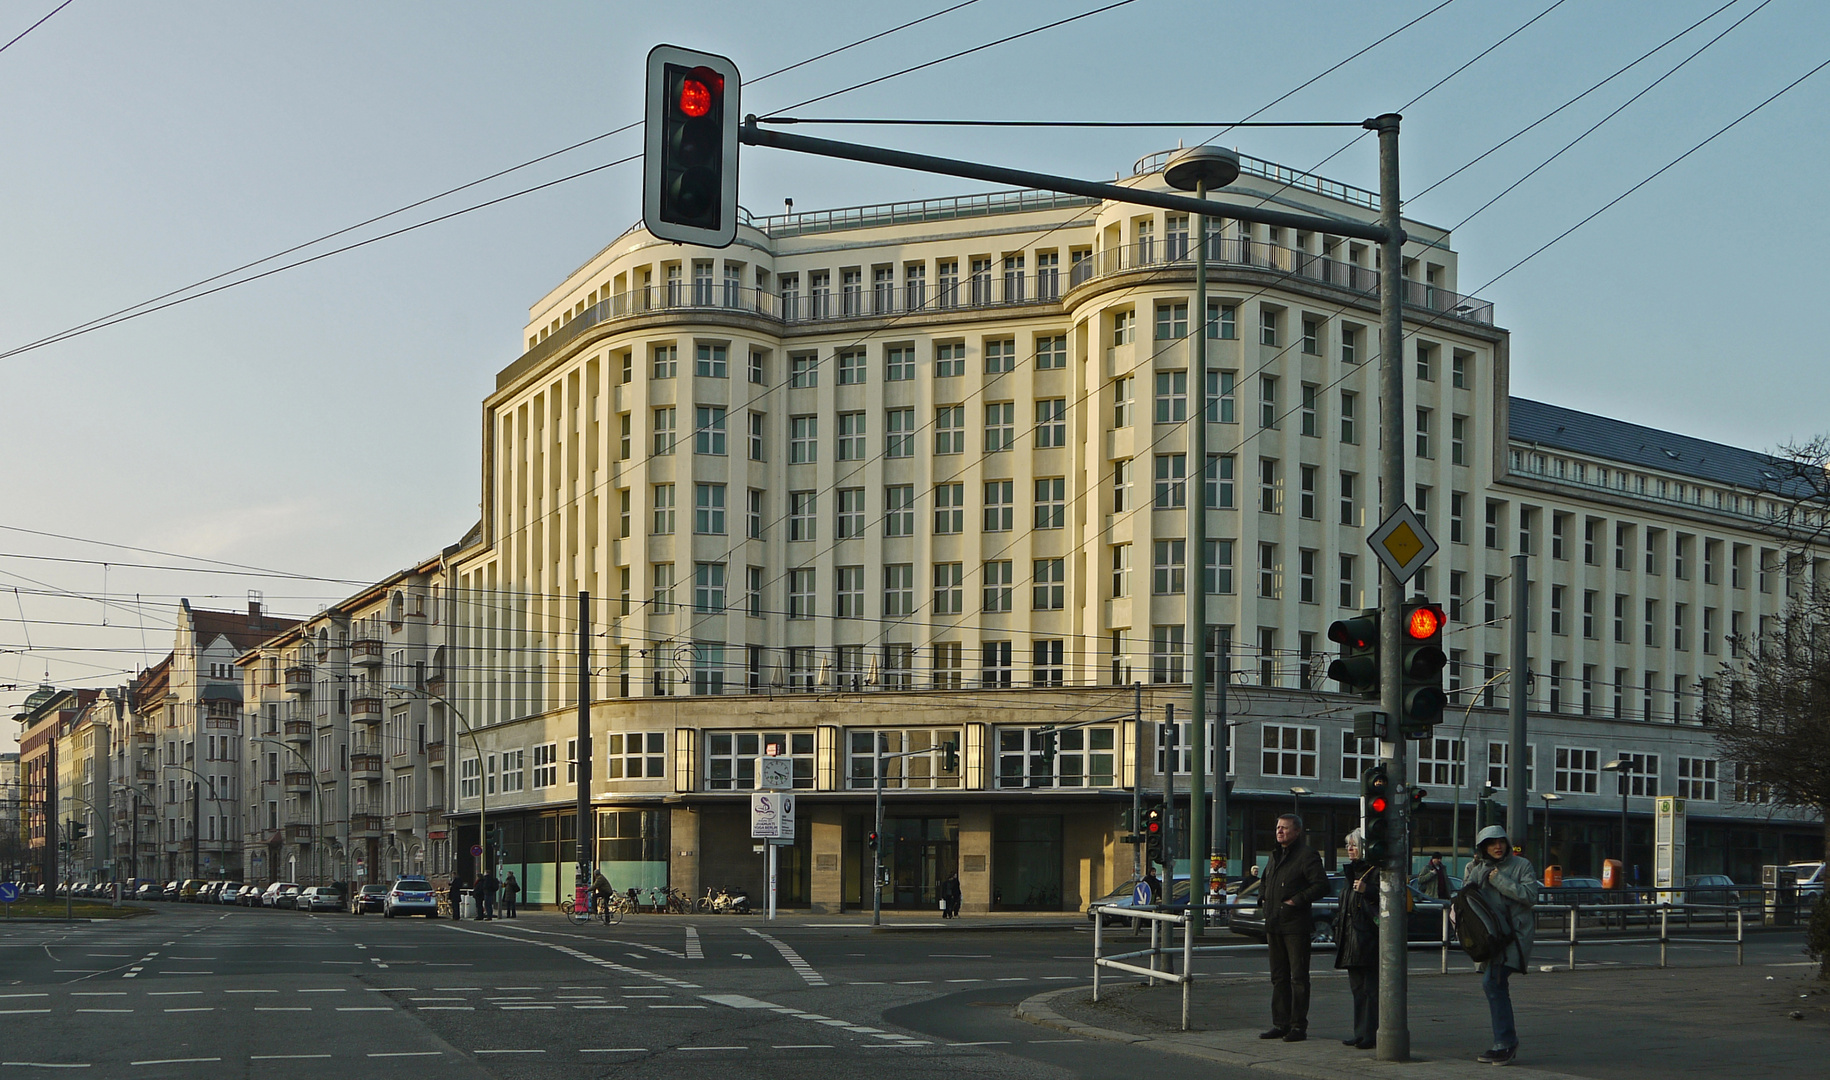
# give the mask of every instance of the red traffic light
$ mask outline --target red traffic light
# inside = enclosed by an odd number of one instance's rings
[[[1416,607],[1410,612],[1405,625],[1405,630],[1409,637],[1415,640],[1428,640],[1440,632],[1445,621],[1444,614],[1440,607],[1429,605]]]
[[[689,71],[681,81],[678,103],[679,110],[687,116],[695,118],[703,117],[711,110],[716,95],[723,92],[723,77],[709,68],[701,66]]]
[[[1147,832],[1154,834],[1160,832],[1160,822],[1152,821],[1147,824]]]
[[[1382,814],[1386,811],[1388,804],[1384,796],[1376,796],[1369,800],[1369,809],[1374,814]]]

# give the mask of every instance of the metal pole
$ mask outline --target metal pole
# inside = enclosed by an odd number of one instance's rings
[[[1624,761],[1618,773],[1619,788],[1621,797],[1621,846],[1622,880],[1621,887],[1625,887],[1629,876],[1629,862],[1627,850],[1628,839],[1628,796],[1627,769]]]
[[[1167,904],[1173,895],[1175,849],[1173,841],[1174,797],[1174,771],[1176,747],[1173,704],[1166,704],[1162,743],[1164,752],[1163,757],[1164,815],[1161,849],[1165,866],[1163,896],[1158,898],[1159,906]]]
[[[1380,496],[1382,521],[1396,513],[1405,502],[1404,343],[1402,309],[1402,240],[1398,145],[1401,116],[1388,113],[1367,121],[1365,126],[1378,132],[1380,151],[1380,222],[1386,232],[1381,247],[1381,473]],[[1408,1027],[1405,889],[1409,874],[1408,824],[1409,810],[1405,740],[1396,730],[1392,739],[1381,744],[1394,802],[1387,841],[1393,873],[1380,874],[1380,916],[1379,1023],[1375,1053],[1378,1060],[1409,1061],[1410,1037]],[[1381,707],[1395,725],[1403,715],[1400,676],[1401,582],[1380,564]]]
[[[875,759],[874,774],[874,801],[873,832],[877,839],[873,846],[873,925],[881,925],[882,859],[881,847],[883,842],[882,831],[883,808],[882,797],[883,792],[882,771],[882,736],[880,732],[873,732],[873,747]]]
[[[591,765],[592,761],[590,715],[592,703],[590,634],[592,622],[589,591],[579,591],[578,596],[577,682],[576,783],[575,813],[577,818],[575,904],[587,901],[595,862],[594,823],[591,814]]]
[[[1230,815],[1228,781],[1228,751],[1230,736],[1227,715],[1227,690],[1230,679],[1230,640],[1223,635],[1218,642],[1217,675],[1215,682],[1215,697],[1216,715],[1214,741],[1216,764],[1212,795],[1213,807],[1211,820],[1214,837],[1210,850],[1218,852],[1220,861],[1222,898],[1230,868]]]
[[[1527,654],[1527,632],[1529,624],[1527,554],[1513,555],[1511,562],[1512,590],[1510,649],[1511,655],[1511,684],[1509,706],[1511,736],[1508,803],[1508,828],[1514,846],[1522,848],[1528,837],[1528,814],[1526,723],[1528,659]]]
[[[767,858],[768,892],[767,903],[767,919],[773,921],[776,917],[777,885],[777,845],[773,839],[765,839]]]
[[[1141,707],[1141,682],[1134,682],[1134,730],[1133,749],[1134,761],[1133,774],[1132,835],[1138,839],[1134,845],[1134,879],[1140,881],[1145,877],[1143,861],[1147,842],[1144,837],[1142,782],[1144,761],[1144,732]]]
[[[1205,586],[1207,419],[1206,309],[1207,305],[1206,215],[1194,215],[1195,257],[1195,330],[1191,352],[1189,397],[1195,401],[1188,420],[1187,508],[1187,562],[1199,570],[1185,579],[1188,601],[1188,636],[1191,646],[1191,736],[1189,857],[1191,880],[1185,935],[1201,934],[1204,928],[1204,909],[1194,888],[1196,875],[1206,875],[1208,827],[1205,766],[1207,713],[1206,704],[1206,595]],[[1201,174],[1196,181],[1196,199],[1206,201],[1207,177]]]

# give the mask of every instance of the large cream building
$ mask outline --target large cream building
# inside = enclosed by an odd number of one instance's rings
[[[885,766],[887,905],[931,907],[937,882],[959,870],[968,909],[1076,907],[1131,876],[1135,853],[1117,843],[1134,781],[1161,787],[1154,721],[1187,705],[1186,588],[1209,590],[1207,663],[1226,653],[1234,794],[1230,854],[1250,861],[1268,847],[1271,816],[1298,797],[1327,849],[1353,824],[1356,778],[1372,752],[1344,730],[1354,702],[1326,690],[1325,627],[1374,601],[1375,566],[1365,542],[1377,512],[1378,252],[1361,241],[1213,220],[1208,386],[1189,376],[1192,272],[1186,216],[1035,191],[748,219],[728,250],[684,248],[631,228],[532,307],[524,351],[484,401],[481,534],[451,557],[451,696],[479,734],[453,775],[460,871],[485,811],[493,842],[539,903],[570,887],[578,592],[589,592],[598,852],[618,886],[760,886],[746,815],[759,754],[793,757],[801,825],[781,885],[785,901],[823,908],[868,904],[874,747],[899,756]],[[1548,854],[1574,874],[1617,852],[1613,761],[1623,761],[1637,822],[1628,861],[1649,863],[1648,795],[1677,794],[1691,801],[1691,868],[1750,875],[1749,865],[1809,851],[1816,828],[1764,805],[1764,788],[1718,756],[1703,720],[1705,691],[1735,635],[1757,633],[1796,585],[1823,572],[1823,550],[1787,561],[1796,542],[1760,455],[1508,396],[1508,338],[1487,302],[1463,295],[1448,233],[1405,222],[1407,498],[1443,547],[1411,587],[1451,609],[1452,720],[1420,747],[1421,849],[1450,844],[1449,793],[1511,782],[1503,737],[1509,555],[1530,554],[1533,738],[1528,787],[1561,796]],[[1226,197],[1362,223],[1376,218],[1374,193],[1251,158]],[[1185,549],[1185,486],[1204,466],[1210,512],[1206,552]],[[1206,402],[1208,462],[1186,461],[1186,423]],[[1126,184],[1165,190],[1160,155],[1140,161]],[[1136,753],[1135,682],[1151,745]],[[1042,728],[1076,726],[1046,756]],[[951,739],[962,749],[954,772],[939,747]]]

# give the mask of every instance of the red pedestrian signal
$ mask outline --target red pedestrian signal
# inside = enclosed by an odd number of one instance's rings
[[[649,52],[647,69],[643,220],[648,231],[659,238],[709,247],[726,247],[734,241],[737,221],[737,179],[740,76],[734,64],[724,57],[662,45]]]

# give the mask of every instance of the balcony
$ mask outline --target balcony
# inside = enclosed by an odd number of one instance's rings
[[[383,821],[381,815],[365,814],[352,814],[349,821],[350,834],[351,838],[378,838],[383,831]]]
[[[284,788],[289,793],[296,793],[309,794],[312,790],[312,779],[310,773],[305,771],[289,771],[284,774]]]
[[[425,752],[428,763],[434,764],[443,763],[445,759],[445,744],[442,740],[426,743]]]
[[[367,633],[357,635],[350,648],[350,662],[354,665],[367,668],[378,668],[383,662],[383,645],[379,638]]]
[[[351,780],[364,781],[378,780],[382,778],[382,759],[380,755],[371,753],[351,754],[349,771]]]
[[[285,828],[285,837],[288,842],[301,843],[309,843],[312,839],[312,826],[308,824],[288,824]]]
[[[423,815],[410,811],[393,814],[393,830],[401,832],[410,832],[423,830],[425,824]]]
[[[310,743],[313,729],[312,724],[309,720],[287,720],[284,725],[284,735],[285,741],[305,745]]]
[[[136,779],[143,782],[149,782],[155,780],[157,776],[157,772],[153,767],[143,764],[138,764],[135,769]]]
[[[361,688],[356,690],[350,701],[350,714],[353,722],[368,724],[379,724],[382,718],[383,708],[383,699],[379,692],[368,688]]]
[[[310,665],[300,664],[287,667],[283,672],[284,687],[285,693],[306,695],[312,692],[313,669]]]

